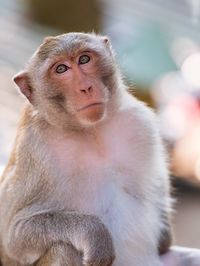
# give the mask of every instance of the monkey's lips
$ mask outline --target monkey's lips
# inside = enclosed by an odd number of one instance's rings
[[[95,102],[97,103],[93,103],[85,106],[78,109],[77,110],[78,112],[82,111],[86,109],[96,107],[101,106],[104,104],[101,102]]]
[[[105,109],[105,105],[101,102],[97,102],[85,106],[77,110],[77,115],[78,113],[79,118],[92,122],[96,122],[100,120],[101,120],[104,115]]]

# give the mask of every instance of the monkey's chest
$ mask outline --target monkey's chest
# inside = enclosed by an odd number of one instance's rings
[[[120,204],[126,205],[129,204],[133,204],[132,202],[139,197],[142,192],[138,183],[138,178],[141,174],[137,167],[133,167],[137,165],[137,161],[133,158],[131,164],[128,159],[119,157],[115,156],[105,156],[93,154],[81,154],[81,148],[80,151],[80,155],[71,157],[67,162],[64,161],[58,164],[59,170],[61,173],[61,178],[55,180],[59,195],[62,191],[63,196],[66,200],[66,208],[68,204],[78,211],[98,214],[102,216],[109,213],[109,210],[116,205],[117,208],[120,208]]]
[[[95,215],[99,217],[108,228],[112,236],[116,252],[116,266],[135,265],[140,265],[135,257],[135,253],[140,257],[145,255],[141,251],[139,244],[143,246],[152,239],[155,239],[154,230],[156,222],[157,216],[152,206],[144,203],[143,200],[139,194],[139,188],[134,180],[124,168],[122,173],[117,169],[104,165],[104,169],[97,169],[93,172],[92,170],[85,175],[83,175],[81,180],[73,186],[71,191],[68,195],[67,203],[71,202],[72,209],[82,213]]]
[[[138,156],[128,149],[124,150],[124,146],[118,148],[121,152],[114,150],[111,154],[104,156],[94,153],[85,153],[80,147],[80,153],[69,157],[67,161],[59,162],[58,166],[62,176],[58,179],[55,179],[55,184],[54,189],[57,189],[58,200],[61,207],[67,210],[74,210],[82,213],[96,215],[101,219],[110,231],[114,242],[118,261],[117,266],[131,265],[134,260],[133,254],[140,254],[141,251],[138,242],[142,246],[151,239],[155,239],[155,233],[153,229],[157,220],[157,214],[152,205],[145,201],[143,197],[145,192],[143,181],[144,176],[150,175],[150,168],[148,172],[144,164],[141,168],[141,161]],[[137,259],[134,265],[139,265]]]
[[[126,206],[131,205],[131,209],[133,209],[134,202],[139,200],[143,193],[143,186],[141,186],[142,179],[139,177],[146,175],[146,170],[144,164],[141,168],[141,161],[137,153],[136,156],[134,147],[129,147],[128,143],[122,142],[119,138],[114,141],[114,137],[108,146],[107,144],[107,149],[103,149],[93,146],[88,143],[80,143],[80,145],[75,145],[71,147],[66,144],[59,147],[56,155],[57,165],[56,173],[60,173],[59,178],[55,177],[55,186],[58,191],[58,195],[62,195],[62,203],[68,208],[74,209],[83,212],[97,214],[105,218],[111,214],[112,209],[114,213],[118,209],[122,211]]]
[[[111,224],[119,231],[124,227],[130,227],[132,222],[137,219],[140,211],[143,199],[142,199],[144,192],[141,183],[141,177],[144,173],[137,166],[140,164],[133,157],[131,164],[124,152],[124,158],[116,156],[109,157],[95,157],[95,154],[90,156],[86,155],[81,155],[75,159],[79,162],[78,165],[73,165],[73,159],[70,163],[67,161],[66,166],[62,163],[62,178],[56,181],[57,194],[59,195],[59,199],[62,199],[60,203],[67,209],[72,209],[83,213],[97,215],[107,224],[112,227]],[[67,167],[68,163],[71,167]]]

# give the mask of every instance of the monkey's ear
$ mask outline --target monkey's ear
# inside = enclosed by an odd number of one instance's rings
[[[46,44],[50,42],[56,38],[53,36],[48,36],[44,38],[42,42],[42,44]]]
[[[26,71],[21,71],[23,72],[20,72],[16,75],[15,75],[13,79],[15,83],[16,83],[20,90],[26,97],[30,102],[31,104],[32,102],[32,88],[31,88],[29,79],[28,74]]]
[[[111,44],[110,40],[108,36],[103,36],[101,37],[103,42],[104,42],[106,46],[111,46]]]
[[[102,36],[101,39],[107,49],[110,53],[110,55],[113,55],[114,54],[113,51],[112,47],[111,42],[108,36]]]

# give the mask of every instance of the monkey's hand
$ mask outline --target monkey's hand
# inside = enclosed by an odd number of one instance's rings
[[[44,257],[47,252],[55,254],[59,257],[59,253],[54,250],[60,250],[60,244],[64,244],[61,249],[65,250],[66,244],[70,244],[78,253],[76,254],[82,254],[81,260],[84,266],[111,266],[114,259],[114,250],[112,240],[109,232],[103,223],[97,217],[89,215],[85,215],[73,212],[69,212],[55,211],[37,214],[30,214],[31,210],[24,209],[19,212],[12,220],[7,231],[8,232],[7,239],[4,244],[7,250],[8,256],[23,264],[32,264]],[[70,265],[65,262],[63,265]],[[53,265],[55,264],[48,263],[48,265]],[[50,261],[48,257],[46,261]],[[59,245],[57,249],[57,244]]]
[[[115,257],[113,244],[111,236],[107,229],[104,225],[97,217],[91,216],[85,216],[85,219],[83,219],[80,225],[81,225],[80,232],[77,243],[77,245],[75,240],[74,242],[75,248],[79,250],[82,250],[83,254],[83,265],[88,266],[107,266],[112,265],[113,262]],[[75,234],[75,238],[77,238],[76,232]]]

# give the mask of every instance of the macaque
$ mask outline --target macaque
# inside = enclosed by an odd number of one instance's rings
[[[129,94],[120,73],[109,39],[95,34],[69,33],[58,36],[46,38],[31,58],[25,69],[14,77],[14,81],[28,100],[21,117],[14,148],[7,166],[0,180],[0,254],[2,266],[19,266],[23,265],[50,266],[56,265],[65,266],[163,266],[160,255],[168,250],[171,238],[170,221],[171,202],[168,173],[165,154],[154,114],[147,106]]]

